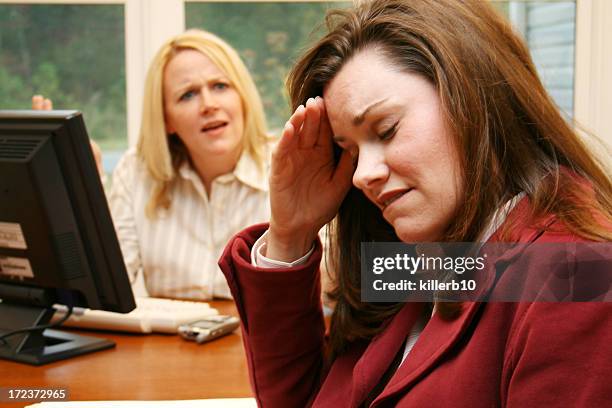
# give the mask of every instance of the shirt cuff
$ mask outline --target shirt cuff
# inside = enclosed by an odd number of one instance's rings
[[[291,262],[287,262],[271,259],[266,257],[261,253],[265,251],[267,240],[268,229],[255,243],[251,251],[251,264],[258,267],[270,269],[273,268],[290,268],[302,265],[306,263],[313,252],[315,248],[314,244],[308,252],[297,260]]]

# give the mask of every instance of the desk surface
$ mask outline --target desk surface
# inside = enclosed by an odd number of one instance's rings
[[[108,332],[78,331],[83,334],[110,339],[116,343],[116,348],[97,352],[37,367],[0,360],[0,387],[59,387],[68,389],[70,400],[166,400],[241,397],[251,396],[247,366],[240,331],[203,345],[185,341],[177,335],[165,335],[153,334],[145,335]],[[220,313],[237,315],[233,301],[216,301],[211,303]],[[29,403],[0,404],[4,407],[21,407]]]

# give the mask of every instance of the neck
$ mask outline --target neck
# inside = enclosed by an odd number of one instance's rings
[[[234,169],[240,157],[242,150],[241,149],[221,155],[206,155],[202,156],[196,155],[190,155],[192,163],[204,186],[208,197],[211,195],[212,183],[217,177],[230,172]]]

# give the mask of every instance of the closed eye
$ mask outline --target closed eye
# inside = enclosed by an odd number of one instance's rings
[[[394,123],[391,127],[380,134],[378,136],[379,139],[383,141],[391,139],[396,134],[398,127],[399,121]]]

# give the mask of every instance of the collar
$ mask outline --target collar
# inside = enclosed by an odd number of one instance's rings
[[[454,321],[441,318],[438,313],[434,313],[422,332],[420,337],[427,339],[418,341],[411,350],[409,357],[399,367],[396,375],[392,377],[387,386],[375,400],[373,405],[384,405],[383,401],[392,401],[399,395],[403,394],[436,366],[443,363],[443,356],[468,333],[483,303],[479,302],[464,302],[461,314]],[[496,211],[482,237],[496,243],[496,231],[503,223],[512,223],[516,220],[526,217],[530,209],[529,201],[524,193],[519,193]],[[391,337],[395,340],[400,339],[391,350],[397,352],[403,340],[407,338],[408,329],[403,328],[404,332],[398,335],[392,334],[403,326],[412,327],[416,322],[414,309],[420,308],[420,304],[407,304],[393,319],[389,324],[389,328],[381,333],[379,337]],[[530,229],[518,230],[519,235],[518,242],[529,243],[537,239],[538,235],[536,230]],[[483,288],[486,292],[493,283],[493,274],[488,274],[486,279],[482,281]],[[377,346],[378,350],[366,351],[363,356],[380,356],[382,347]],[[504,254],[504,259],[510,259],[521,252],[517,249],[513,249]],[[368,348],[373,348],[372,344],[376,344],[373,339]],[[371,361],[360,363],[367,366]]]
[[[477,241],[477,242],[484,243],[488,241],[491,237],[499,228],[503,224],[510,213],[514,208],[521,200],[525,196],[525,192],[521,192],[513,197],[502,206],[497,209],[493,215],[487,226]]]
[[[257,190],[268,191],[269,187],[267,174],[268,166],[267,162],[264,169],[260,168],[250,153],[243,152],[240,157],[235,167],[231,172],[221,175],[214,179],[213,183],[227,184],[237,179],[242,183]],[[192,182],[201,183],[201,179],[191,164],[186,160],[181,165],[178,171],[179,176]]]

